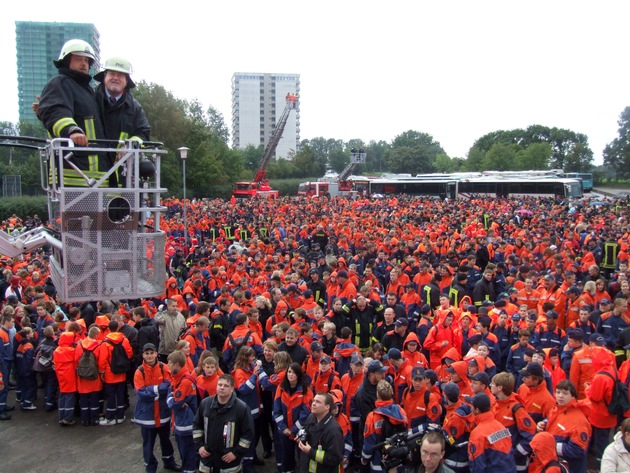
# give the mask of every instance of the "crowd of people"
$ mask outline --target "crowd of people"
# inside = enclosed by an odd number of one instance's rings
[[[628,378],[630,339],[628,261],[629,209],[625,201],[613,200],[609,207],[593,207],[541,198],[474,199],[455,202],[399,196],[385,199],[297,199],[230,201],[201,199],[189,203],[188,229],[184,229],[181,201],[169,199],[162,227],[168,235],[165,266],[170,275],[163,295],[140,300],[87,302],[70,306],[56,299],[44,250],[14,259],[2,257],[2,381],[0,420],[12,418],[6,395],[13,388],[21,410],[35,410],[38,385],[43,385],[43,409],[57,411],[60,426],[73,426],[77,405],[82,425],[115,426],[125,421],[130,404],[128,384],[136,391],[133,421],[141,427],[145,470],[155,472],[159,463],[152,452],[158,436],[165,468],[186,471],[253,471],[273,456],[278,471],[388,470],[477,472],[482,471],[588,471],[619,471],[630,456],[630,402],[611,403]],[[176,462],[170,432],[174,433],[182,466]],[[16,216],[3,226],[22,224]],[[260,442],[263,459],[255,453]]]

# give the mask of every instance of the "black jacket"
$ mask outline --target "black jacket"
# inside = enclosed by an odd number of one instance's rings
[[[241,463],[243,458],[254,439],[254,429],[253,420],[250,410],[244,402],[237,398],[234,392],[225,405],[220,405],[216,395],[203,400],[198,409],[193,422],[193,439],[197,452],[202,445],[212,454],[208,459],[201,459],[204,465],[221,468],[221,469],[232,468]],[[221,460],[222,456],[230,451],[238,458],[233,462],[225,463]]]
[[[317,420],[313,414],[310,414],[305,423],[304,428],[307,433],[307,442],[312,448],[308,455],[298,450],[299,458],[296,473],[335,473],[339,471],[339,466],[343,459],[343,450],[344,446],[343,435],[341,428],[334,417],[329,414],[318,423]]]
[[[90,86],[91,76],[65,68],[61,68],[58,75],[52,78],[44,87],[39,104],[39,117],[51,136],[68,138],[72,134],[79,131],[83,133],[91,140],[106,138],[101,114],[95,98],[94,92]],[[98,163],[98,169],[90,169],[91,160],[86,152],[74,152],[73,162],[82,170],[89,171],[88,175],[95,178],[99,177],[98,172],[104,172],[110,169],[113,164],[113,157],[99,154]],[[68,181],[68,185],[85,186],[84,180],[80,179],[76,182]]]
[[[96,99],[103,116],[106,138],[112,140],[123,140],[137,137],[147,142],[150,138],[150,126],[145,114],[140,104],[127,89],[123,95],[113,106],[109,104],[103,83],[96,88]]]
[[[283,351],[288,353],[291,357],[292,362],[299,363],[301,366],[305,362],[307,358],[309,353],[303,346],[296,342],[293,346],[287,346],[286,342],[282,342],[278,347],[278,351],[281,352]]]

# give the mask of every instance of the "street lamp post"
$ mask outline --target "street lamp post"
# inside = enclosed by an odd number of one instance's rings
[[[182,161],[183,169],[182,167],[183,177],[183,198],[184,202],[183,204],[184,222],[184,226],[186,251],[187,253],[189,249],[188,238],[187,215],[186,187],[186,161],[189,148],[185,147],[181,147],[178,149]]]

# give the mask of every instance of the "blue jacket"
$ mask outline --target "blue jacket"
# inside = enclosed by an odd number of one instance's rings
[[[136,394],[136,404],[134,410],[135,423],[142,427],[155,428],[171,423],[171,410],[167,404],[167,397],[171,384],[169,380],[170,376],[167,366],[158,361],[154,367],[152,367],[144,363],[136,370],[134,377],[134,386]],[[155,403],[159,404],[159,417],[156,419]]]
[[[193,433],[193,422],[198,406],[198,400],[196,390],[196,386],[186,368],[182,368],[180,372],[173,376],[173,380],[167,396],[167,406],[172,409],[174,421],[174,431],[175,435],[192,437]]]
[[[370,462],[370,471],[382,471],[381,460],[381,451],[373,447],[384,440],[382,431],[385,417],[387,417],[392,425],[400,425],[405,431],[409,427],[406,413],[399,405],[395,404],[391,401],[376,401],[376,409],[368,415],[365,424],[364,435],[364,439],[362,451],[362,459]]]

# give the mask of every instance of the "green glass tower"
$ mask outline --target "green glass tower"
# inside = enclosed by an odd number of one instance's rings
[[[93,47],[96,54],[96,60],[92,73],[100,71],[100,35],[94,24],[78,23],[36,22],[16,21],[16,36],[19,120],[33,121],[37,119],[31,107],[35,97],[39,95],[47,81],[58,73],[52,61],[57,58],[64,43],[71,39],[83,39]]]

